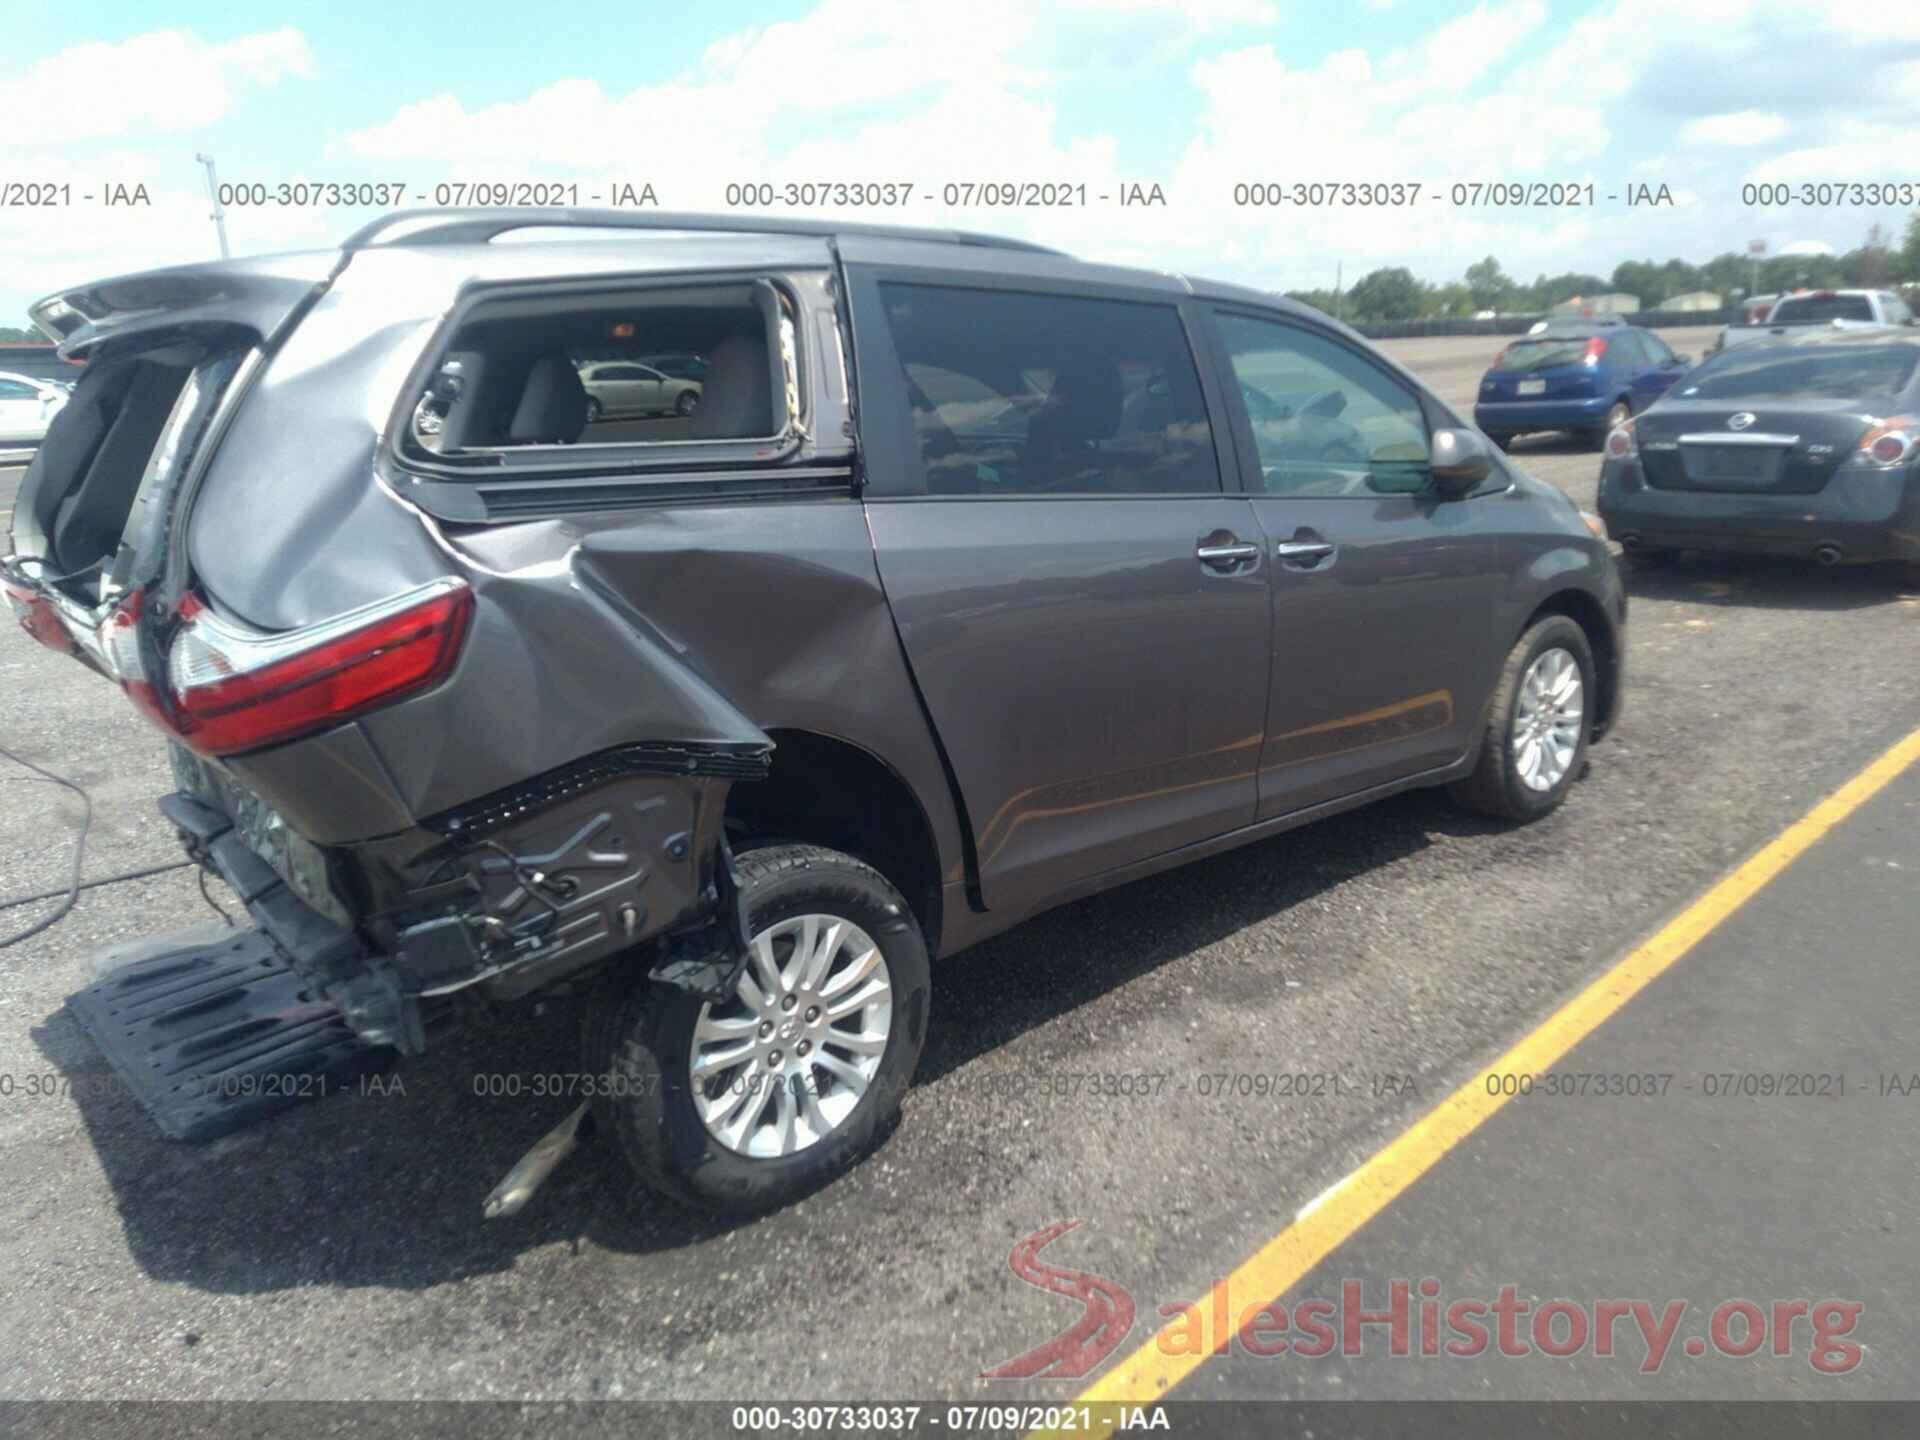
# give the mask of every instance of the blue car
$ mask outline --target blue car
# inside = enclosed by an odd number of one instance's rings
[[[1674,352],[1654,333],[1611,318],[1552,323],[1543,333],[1527,335],[1507,345],[1481,380],[1474,416],[1476,425],[1502,448],[1522,432],[1571,431],[1601,446],[1608,432],[1650,406],[1685,373],[1692,359]]]

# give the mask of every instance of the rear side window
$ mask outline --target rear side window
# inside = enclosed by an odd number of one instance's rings
[[[879,291],[904,381],[927,494],[981,496],[1208,493],[1220,490],[1220,475],[1196,366],[1178,311],[1168,305],[883,282]]]
[[[1622,330],[1606,337],[1607,347],[1604,353],[1607,357],[1621,363],[1638,366],[1650,363],[1650,351],[1637,332]]]
[[[1772,324],[1815,324],[1841,320],[1872,322],[1875,316],[1869,299],[1866,295],[1815,294],[1783,300],[1776,306],[1771,320]]]
[[[1267,494],[1310,496],[1361,496],[1422,491],[1431,483],[1429,436],[1423,408],[1413,392],[1355,351],[1298,326],[1233,314],[1219,314],[1217,321],[1248,417]]]
[[[626,290],[523,292],[483,298],[466,309],[411,408],[410,448],[456,464],[586,464],[667,461],[707,442],[763,444],[789,434],[799,404],[791,307],[782,294],[763,280]],[[673,361],[672,371],[655,366],[656,356]]]

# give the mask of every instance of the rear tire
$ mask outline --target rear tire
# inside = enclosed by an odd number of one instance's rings
[[[737,999],[715,1007],[686,992],[625,973],[611,978],[588,1008],[583,1030],[584,1073],[605,1079],[592,1103],[596,1126],[646,1185],[690,1207],[739,1213],[766,1211],[792,1202],[849,1170],[881,1140],[894,1122],[924,1045],[930,986],[928,950],[917,922],[902,897],[879,873],[856,859],[815,845],[783,844],[740,854],[736,861],[750,934],[781,971],[803,972],[800,943],[779,927],[820,918],[839,921],[874,944],[891,1007],[884,1049],[857,1096],[824,1067],[830,1058],[844,1068],[861,1057],[840,1050],[830,1017],[807,1029],[805,999],[783,1011],[778,996],[752,1010]],[[696,1045],[708,1057],[716,1045],[750,1047],[738,1070],[713,1073],[698,1087],[691,1073]],[[727,1124],[711,1119],[731,1095],[756,1114],[735,1145],[721,1139]],[[818,984],[827,989],[859,959],[852,945],[829,958]],[[817,1044],[821,1067],[794,1089],[801,1043]],[[769,1031],[765,1036],[749,1024],[735,1041],[714,1041],[710,1027],[739,1025],[735,1011]],[[837,1116],[831,1125],[804,1131],[809,1107],[815,1116]],[[866,1035],[872,1012],[863,1009],[855,1022]],[[844,991],[867,993],[871,976]],[[753,1080],[785,1076],[763,1091]],[[775,932],[795,948],[777,953]],[[758,973],[758,959],[749,962],[749,981]]]
[[[1557,809],[1584,769],[1598,691],[1590,643],[1579,624],[1565,615],[1549,614],[1530,625],[1509,653],[1490,703],[1476,768],[1469,776],[1449,787],[1451,796],[1466,809],[1525,824]],[[1564,755],[1550,726],[1528,748],[1527,738],[1542,714],[1541,696],[1528,680],[1546,675],[1559,664],[1550,658],[1557,652],[1571,661],[1578,674],[1578,714]],[[1532,768],[1547,758],[1553,763],[1540,769]]]
[[[1608,436],[1612,430],[1626,423],[1633,416],[1628,403],[1623,400],[1614,402],[1602,423],[1592,434],[1592,439],[1597,448],[1603,448]]]

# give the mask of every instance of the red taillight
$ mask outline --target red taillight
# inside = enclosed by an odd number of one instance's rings
[[[1587,340],[1582,363],[1589,365],[1596,365],[1606,352],[1609,344],[1605,338],[1598,336],[1593,336]]]
[[[0,585],[23,630],[40,644],[63,654],[74,654],[78,647],[59,617],[51,601],[32,590],[10,583]]]
[[[474,596],[464,580],[441,581],[305,630],[271,635],[247,631],[223,622],[198,602],[181,607],[182,625],[167,657],[170,700],[166,722],[190,748],[208,755],[226,755],[280,743],[308,734],[438,684],[452,671],[471,620]]]
[[[1896,468],[1911,459],[1920,458],[1920,418],[1902,415],[1887,418],[1872,425],[1860,439],[1853,457],[1854,464],[1871,468]]]

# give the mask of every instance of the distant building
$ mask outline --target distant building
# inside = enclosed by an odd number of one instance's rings
[[[1630,314],[1638,312],[1641,307],[1637,296],[1621,293],[1612,293],[1586,297],[1576,296],[1551,307],[1550,314],[1556,316],[1586,316],[1608,314]]]
[[[1717,311],[1723,307],[1721,297],[1715,292],[1696,291],[1668,297],[1662,300],[1656,308],[1665,311],[1695,312],[1704,311]]]

